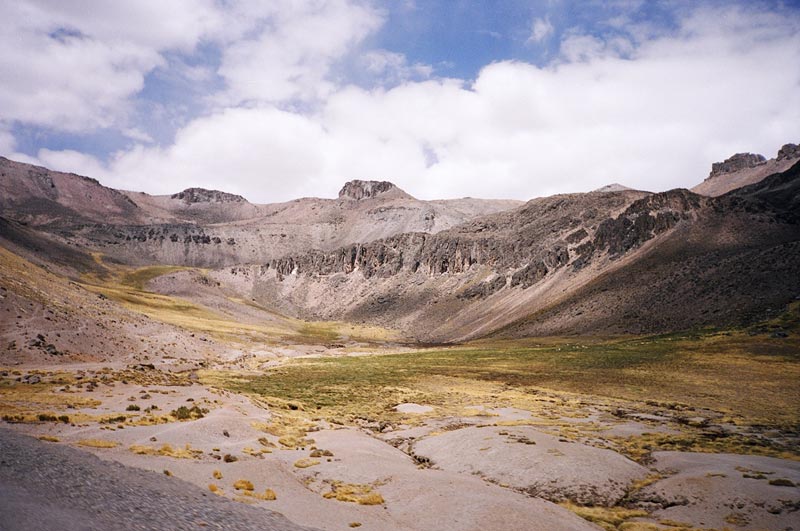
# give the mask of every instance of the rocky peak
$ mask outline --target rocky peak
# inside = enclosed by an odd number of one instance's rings
[[[216,190],[210,190],[202,188],[190,188],[172,195],[171,198],[181,200],[187,204],[198,203],[239,203],[246,202],[245,198],[239,195],[232,194]]]
[[[386,181],[371,181],[353,180],[346,183],[340,191],[339,196],[340,199],[350,199],[359,200],[373,197],[391,190],[399,190],[393,183]]]
[[[755,167],[765,163],[766,159],[763,155],[750,153],[738,153],[722,162],[717,162],[712,164],[712,169],[709,175],[710,178],[723,174],[732,173],[743,169]]]
[[[618,183],[611,183],[592,191],[595,192],[599,192],[604,193],[611,192],[615,192],[632,191],[633,189]]]
[[[781,147],[777,155],[777,160],[780,161],[786,159],[800,158],[800,146],[796,144],[788,143]]]

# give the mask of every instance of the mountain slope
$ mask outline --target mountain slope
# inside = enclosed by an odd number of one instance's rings
[[[661,193],[624,192],[577,194],[533,200],[519,209],[482,218],[434,235],[411,233],[328,252],[317,251],[275,260],[260,266],[234,268],[215,273],[218,280],[233,285],[264,303],[307,318],[342,319],[394,326],[423,341],[452,341],[479,337],[503,328],[503,336],[578,333],[660,332],[709,325],[739,325],[759,319],[786,306],[800,290],[800,230],[797,223],[800,162],[791,169],[715,199],[680,189]]]
[[[66,242],[100,252],[125,263],[140,265],[170,264],[212,267],[266,261],[288,254],[318,249],[329,250],[355,242],[365,242],[407,232],[436,233],[482,215],[506,210],[521,205],[520,201],[468,199],[437,201],[420,201],[386,181],[351,181],[344,186],[337,199],[304,198],[282,203],[258,205],[250,203],[243,197],[215,190],[192,188],[167,196],[154,196],[143,193],[118,191],[102,186],[94,179],[63,173],[0,158],[0,216],[32,225]]]

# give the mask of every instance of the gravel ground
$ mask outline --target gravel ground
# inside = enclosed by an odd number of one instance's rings
[[[0,428],[0,531],[44,531],[48,530],[81,531],[221,530],[298,531],[310,529],[292,523],[277,513],[224,499],[179,479],[102,460],[91,454],[57,444],[47,443]]]

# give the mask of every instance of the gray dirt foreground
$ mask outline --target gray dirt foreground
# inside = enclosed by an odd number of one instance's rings
[[[102,460],[91,454],[64,446],[51,445],[0,427],[0,531],[93,531],[218,530],[299,531],[312,529],[294,524],[281,515],[264,509],[255,508],[214,495],[179,479]]]

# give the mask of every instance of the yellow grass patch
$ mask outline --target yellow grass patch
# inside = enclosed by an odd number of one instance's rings
[[[198,457],[202,454],[201,450],[191,448],[190,444],[187,443],[184,448],[175,448],[168,444],[164,444],[160,447],[147,446],[143,445],[133,445],[129,447],[129,450],[134,453],[139,455],[162,456],[184,459],[193,459]]]
[[[120,445],[115,441],[104,440],[98,439],[85,439],[77,442],[78,445],[81,446],[95,448],[114,448]]]
[[[596,524],[609,531],[617,531],[618,527],[627,520],[637,517],[645,517],[649,514],[645,511],[628,509],[620,507],[588,507],[582,506],[569,502],[563,502],[558,504],[568,509],[584,519]]]
[[[317,459],[306,458],[302,458],[294,462],[294,466],[297,468],[308,468],[320,464],[320,461]]]
[[[359,484],[345,483],[336,481],[331,483],[331,490],[323,494],[323,497],[327,499],[335,499],[339,501],[357,503],[361,505],[381,505],[385,502],[381,494],[373,489],[372,485],[366,484]]]
[[[233,485],[234,489],[237,490],[253,491],[254,487],[253,483],[248,480],[241,479],[236,481]]]

